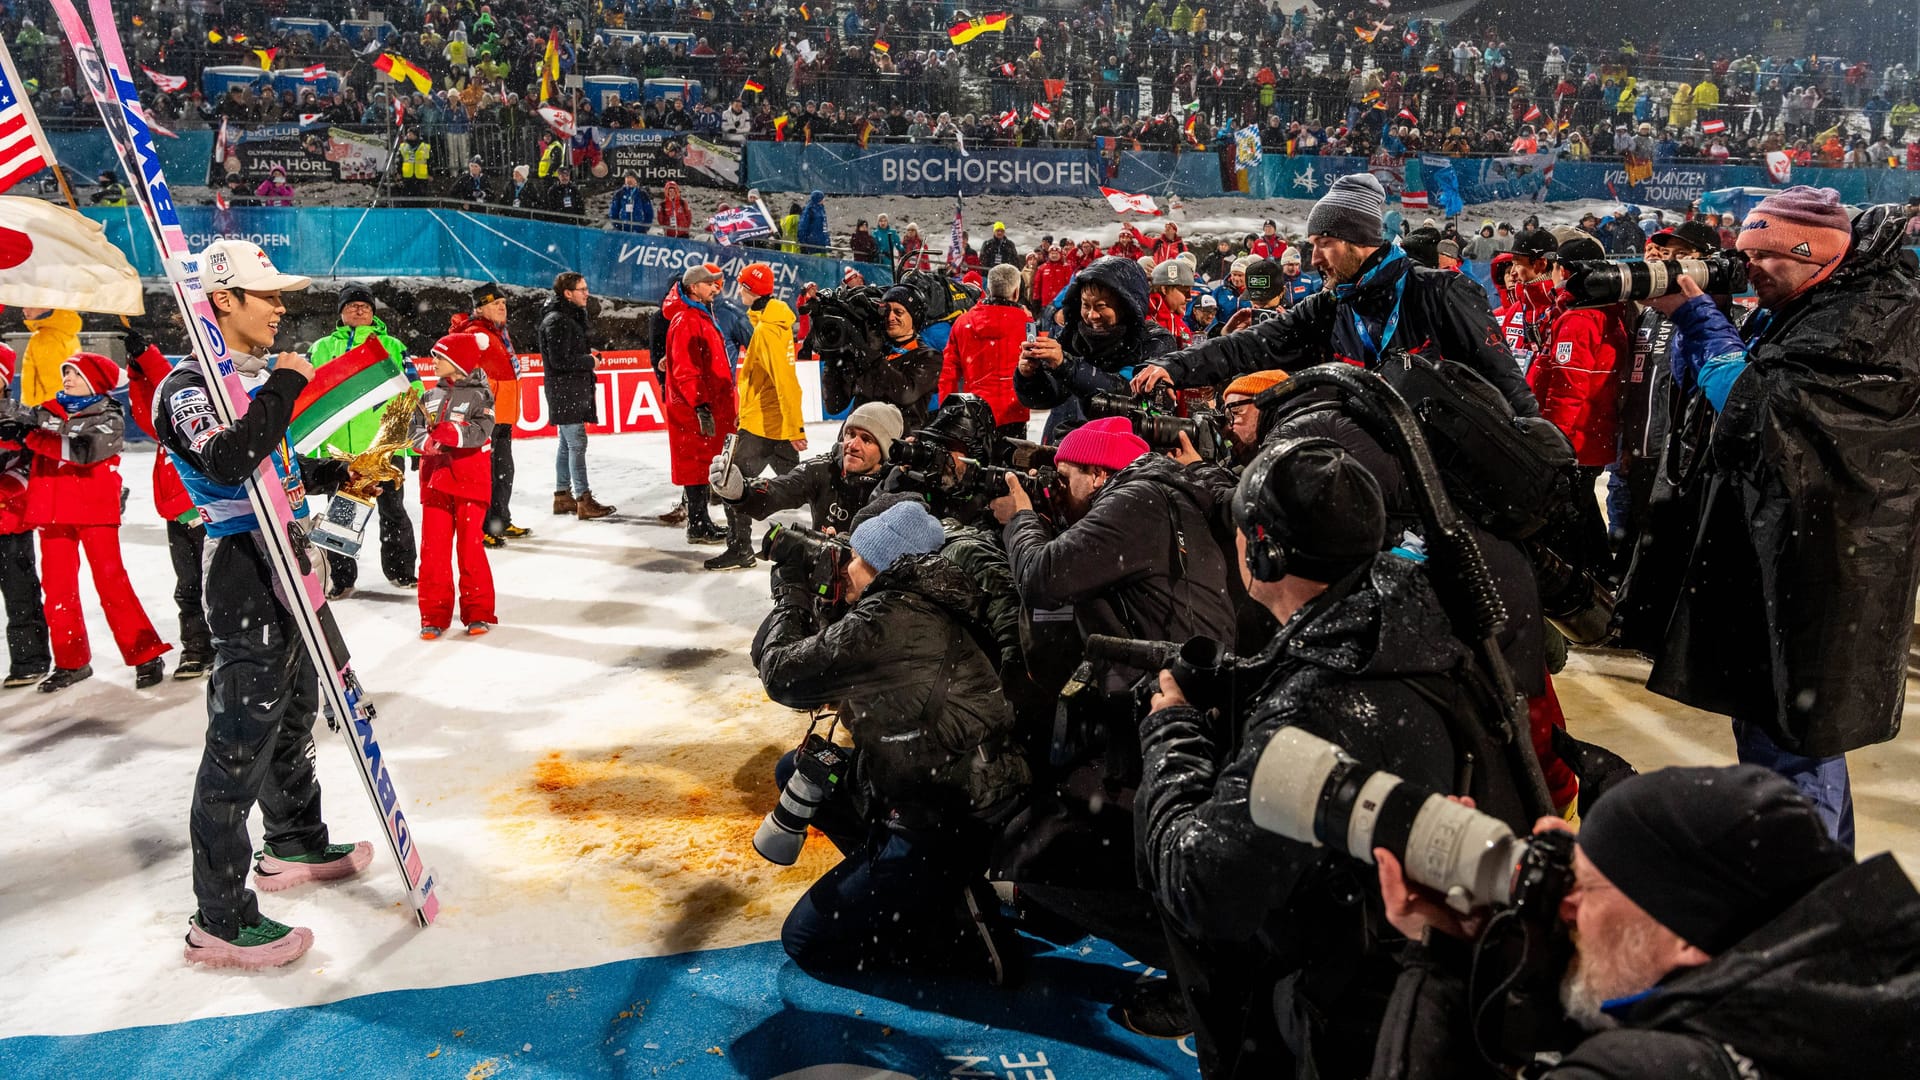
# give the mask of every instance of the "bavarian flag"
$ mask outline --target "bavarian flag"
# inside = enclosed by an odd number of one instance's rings
[[[296,400],[288,436],[296,454],[304,457],[319,451],[340,427],[371,409],[380,407],[411,386],[402,364],[391,357],[377,335],[370,335],[365,342],[319,367]]]
[[[1003,32],[1010,18],[1007,13],[998,13],[975,18],[952,25],[948,31],[951,42],[956,45],[964,44],[985,33],[994,32]]]
[[[422,70],[401,57],[390,53],[384,53],[374,60],[373,65],[376,69],[388,75],[396,82],[411,82],[417,91],[423,94],[431,92],[432,83],[430,77]]]

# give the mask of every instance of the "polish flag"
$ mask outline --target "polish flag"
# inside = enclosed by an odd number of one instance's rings
[[[1131,194],[1115,189],[1102,187],[1101,192],[1116,213],[1134,212],[1152,215],[1162,214],[1151,195],[1143,194]]]

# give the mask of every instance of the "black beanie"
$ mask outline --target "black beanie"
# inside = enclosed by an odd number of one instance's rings
[[[923,318],[923,313],[920,294],[909,285],[897,284],[886,289],[882,296],[882,303],[897,303],[903,306],[909,313],[917,330],[920,326]]]
[[[1265,527],[1284,551],[1287,574],[1325,583],[1336,582],[1378,554],[1385,547],[1386,519],[1383,496],[1376,478],[1337,442],[1324,438],[1286,439],[1268,446],[1246,470],[1235,498],[1236,518],[1242,528]],[[1270,463],[1259,459],[1272,455]]]
[[[1720,767],[1667,768],[1625,780],[1593,805],[1578,834],[1579,847],[1593,866],[1627,897],[1680,938],[1710,954],[1718,955],[1779,915],[1825,879],[1854,863],[1851,855],[1831,839],[1818,813],[1788,780],[1755,764]]]
[[[506,294],[504,290],[500,285],[493,283],[488,283],[475,288],[472,293],[472,307],[475,311],[498,299],[504,298]]]
[[[344,286],[338,295],[337,306],[337,311],[343,311],[345,307],[354,302],[362,302],[368,304],[370,308],[375,306],[374,296],[368,287],[357,283]]]

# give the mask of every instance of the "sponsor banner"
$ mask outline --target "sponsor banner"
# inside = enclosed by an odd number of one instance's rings
[[[713,261],[724,268],[730,280],[750,262],[765,262],[773,269],[777,295],[789,302],[807,282],[837,288],[846,269],[856,267],[870,284],[891,283],[887,268],[847,260],[795,255],[759,247],[732,246],[446,209],[442,210],[334,207],[235,207],[223,213],[212,207],[181,206],[178,211],[189,246],[197,250],[220,237],[243,237],[261,245],[283,271],[317,277],[450,277],[548,289],[557,272],[580,267],[597,295],[657,303],[687,265]],[[122,209],[90,209],[86,215],[104,225],[108,239],[127,253],[144,277],[160,277],[159,264],[146,229],[136,229]]]
[[[218,187],[227,177],[237,177],[252,184],[267,179],[274,168],[282,168],[291,184],[304,180],[371,181],[384,170],[389,152],[381,133],[355,133],[344,128],[286,124],[249,128],[230,127],[225,161],[210,161],[208,183]]]
[[[817,188],[836,194],[895,194],[913,196],[952,196],[956,194],[1055,195],[1098,197],[1107,177],[1106,164],[1094,149],[1054,150],[971,149],[963,153],[957,146],[884,144],[864,150],[855,143],[754,142],[748,145],[746,185],[764,190],[805,191]]]
[[[612,175],[617,177],[630,170],[648,187],[657,189],[668,181],[699,186],[741,190],[741,156],[738,150],[691,136],[660,129],[613,129],[597,127],[590,129],[595,145],[599,147]]]

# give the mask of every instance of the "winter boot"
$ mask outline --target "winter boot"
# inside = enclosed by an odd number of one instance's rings
[[[555,491],[553,503],[553,514],[557,516],[572,515],[577,512],[577,502],[568,490],[563,489]]]
[[[729,537],[727,550],[721,554],[705,561],[703,565],[708,571],[752,568],[757,563],[750,545],[752,533],[751,519],[742,511],[736,507],[729,505],[726,509]]]
[[[1192,1034],[1193,1026],[1185,1001],[1175,980],[1171,978],[1153,978],[1134,984],[1113,1007],[1114,1018],[1129,1030],[1148,1037],[1172,1040],[1184,1038]]]
[[[421,626],[418,637],[422,640],[430,641],[439,639],[444,632],[444,628],[433,626]]]
[[[713,523],[709,515],[710,488],[705,485],[684,487],[687,505],[687,526],[686,537],[689,544],[711,546],[728,543],[728,534]]]
[[[718,571],[753,568],[756,564],[756,558],[751,550],[731,545],[722,553],[704,561],[703,565],[706,570]]]
[[[191,918],[184,956],[187,962],[217,968],[262,969],[284,965],[300,958],[313,944],[313,932],[306,927],[289,927],[262,916],[259,922],[242,928],[238,936],[230,942],[202,929],[197,914]]]
[[[0,686],[6,689],[20,688],[38,683],[48,675],[47,669],[43,667],[37,670],[12,669]]]
[[[681,525],[686,523],[688,514],[685,498],[683,494],[682,500],[667,512],[658,516],[658,520],[663,524],[670,525]]]
[[[593,520],[607,517],[615,513],[618,508],[599,503],[589,491],[581,495],[577,501],[577,517],[581,520]]]
[[[530,535],[531,529],[510,524],[503,530],[502,535],[504,539],[519,539]]]
[[[312,881],[333,881],[352,876],[367,867],[372,859],[372,845],[365,841],[354,844],[332,844],[320,852],[282,858],[273,854],[269,844],[255,856],[254,886],[262,891],[275,892]]]
[[[468,624],[466,632],[470,636],[484,636],[490,632],[493,624],[483,621],[477,621]]]
[[[146,689],[157,685],[163,680],[165,672],[165,660],[161,657],[156,657],[136,667],[136,689]]]
[[[184,652],[173,673],[173,679],[177,681],[188,681],[208,676],[212,665],[212,658],[205,653],[189,651]]]
[[[483,548],[492,549],[501,549],[507,546],[504,537],[491,534],[483,534],[482,539]]]
[[[38,683],[38,691],[44,693],[53,693],[92,677],[93,673],[90,665],[84,665],[74,669],[57,668]]]

